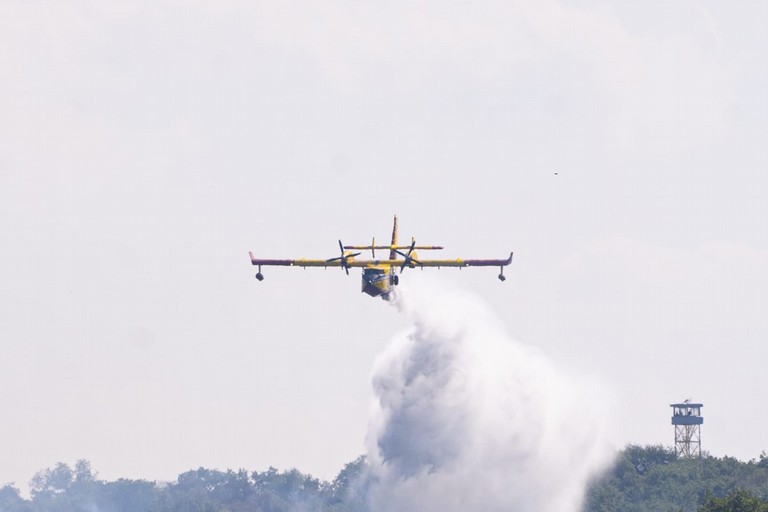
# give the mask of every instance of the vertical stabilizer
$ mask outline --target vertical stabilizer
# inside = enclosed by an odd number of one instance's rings
[[[394,219],[392,235],[389,259],[391,260],[395,260],[397,255],[395,248],[397,245],[397,234],[398,226],[397,221],[397,217],[395,214]]]

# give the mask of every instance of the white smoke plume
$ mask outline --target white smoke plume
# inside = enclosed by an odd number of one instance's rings
[[[482,300],[459,290],[447,290],[420,280],[419,286],[401,289],[396,306],[413,321],[413,328],[396,338],[375,363],[373,379],[375,398],[367,439],[370,469],[369,500],[372,512],[476,511],[493,512],[572,512],[580,509],[587,481],[609,463],[612,451],[605,439],[603,406],[605,396],[592,385],[564,373],[537,349],[512,340]]]

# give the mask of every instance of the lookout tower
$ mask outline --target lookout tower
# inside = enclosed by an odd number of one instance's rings
[[[701,435],[700,431],[703,420],[701,413],[702,404],[698,403],[692,403],[689,398],[682,403],[670,404],[673,409],[673,414],[671,422],[675,429],[675,454],[684,458],[692,458],[701,457]]]

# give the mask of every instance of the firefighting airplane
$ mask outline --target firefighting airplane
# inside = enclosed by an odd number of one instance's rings
[[[261,281],[265,278],[261,271],[261,266],[324,267],[340,267],[349,275],[349,268],[362,268],[362,292],[374,297],[380,296],[385,300],[389,300],[399,282],[399,277],[395,270],[399,268],[401,274],[405,268],[446,267],[497,266],[501,268],[498,277],[502,282],[506,279],[503,273],[503,268],[512,262],[513,253],[506,259],[422,259],[418,257],[417,250],[442,250],[442,246],[417,245],[412,237],[410,245],[398,245],[398,231],[397,216],[395,216],[390,245],[376,245],[375,237],[369,245],[343,245],[339,239],[340,256],[328,259],[258,259],[250,252],[251,263],[259,268],[255,278]],[[373,259],[359,260],[355,258],[361,254],[360,250],[371,250]],[[389,250],[389,259],[376,259],[375,250]]]

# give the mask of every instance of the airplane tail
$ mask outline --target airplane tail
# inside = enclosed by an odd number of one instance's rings
[[[397,215],[394,216],[393,231],[392,230],[391,248],[389,258],[391,260],[395,260],[397,256],[395,247],[397,247],[397,230],[398,232],[397,223]]]

